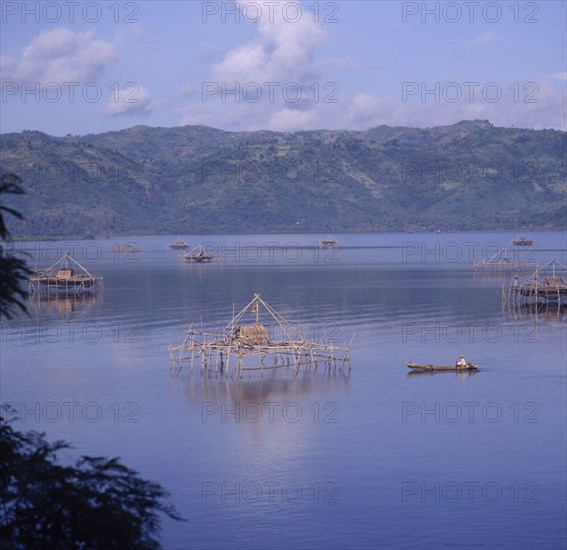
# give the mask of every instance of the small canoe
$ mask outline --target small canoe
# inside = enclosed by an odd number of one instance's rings
[[[450,365],[446,366],[429,364],[419,364],[411,362],[407,362],[407,367],[416,371],[451,371],[455,372],[470,371],[474,371],[478,370],[478,365],[470,363],[463,367],[455,365]]]

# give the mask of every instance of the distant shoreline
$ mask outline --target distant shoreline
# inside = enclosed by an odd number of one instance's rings
[[[132,237],[148,238],[155,237],[176,237],[193,236],[197,237],[204,236],[250,236],[273,235],[309,235],[320,236],[329,234],[338,235],[367,234],[398,234],[417,235],[436,234],[491,233],[497,232],[502,233],[530,233],[537,232],[550,233],[563,231],[563,229],[524,228],[522,229],[481,229],[446,231],[437,232],[436,230],[403,231],[397,230],[371,231],[335,231],[329,230],[300,232],[296,231],[269,231],[258,233],[241,233],[221,232],[199,233],[158,233],[134,232],[114,234],[107,236],[97,236],[89,237],[73,235],[63,236],[50,236],[16,235],[11,237],[9,242],[29,242],[33,241],[44,242],[55,242],[68,240],[89,241],[107,241]]]

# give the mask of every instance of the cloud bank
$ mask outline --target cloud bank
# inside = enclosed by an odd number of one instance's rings
[[[107,66],[116,59],[116,50],[113,44],[97,38],[93,31],[76,33],[66,28],[59,28],[49,31],[43,31],[26,46],[19,58],[3,57],[1,64],[1,80],[29,84],[38,82],[42,84],[53,82],[85,82],[94,81],[99,78]]]
[[[451,83],[446,78],[437,82],[413,83],[419,91],[408,97],[404,92],[404,83],[400,82],[398,94],[385,96],[362,89],[347,96],[337,80],[346,81],[350,72],[359,68],[350,58],[322,58],[321,51],[329,37],[321,25],[308,17],[291,24],[276,6],[273,19],[269,19],[266,11],[256,23],[256,37],[226,52],[221,61],[210,66],[209,79],[202,83],[187,83],[182,87],[185,104],[179,124],[202,124],[232,130],[255,130],[264,129],[286,131],[328,128],[363,129],[378,125],[436,126],[455,123],[464,119],[487,119],[496,125],[541,128],[567,129],[564,72],[523,78],[517,82],[498,82],[494,87],[480,82],[472,97],[464,82]],[[468,46],[474,48],[489,48],[502,38],[493,30],[478,35]],[[422,94],[422,89],[439,88],[439,94]],[[242,9],[244,3],[235,2]]]

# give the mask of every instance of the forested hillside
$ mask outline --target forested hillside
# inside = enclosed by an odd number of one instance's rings
[[[566,223],[566,132],[495,127],[486,121],[472,121],[426,129],[381,126],[361,132],[328,130],[286,133],[264,131],[232,133],[201,126],[153,128],[143,126],[95,135],[54,137],[35,131],[1,135],[1,170],[19,175],[28,194],[13,203],[25,214],[26,221],[14,223],[13,234],[32,236],[72,236],[129,233],[196,233],[298,231],[461,230],[542,228],[561,229]]]

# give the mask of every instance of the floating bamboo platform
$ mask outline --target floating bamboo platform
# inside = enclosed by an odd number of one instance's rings
[[[118,243],[114,243],[110,248],[112,252],[117,253],[130,253],[130,254],[134,253],[141,252],[141,247],[136,243],[129,241],[130,242]]]
[[[215,261],[216,257],[215,255],[204,250],[203,245],[199,245],[194,248],[188,253],[183,256],[185,261],[198,263]]]
[[[335,249],[339,247],[339,243],[338,240],[331,236],[328,236],[321,239],[320,239],[319,243],[319,247],[322,249]]]
[[[168,245],[170,249],[185,249],[190,248],[191,245],[186,243],[183,239],[177,239],[175,242]]]
[[[201,371],[212,371],[238,377],[245,371],[260,371],[283,368],[292,368],[296,376],[301,366],[317,369],[318,365],[328,369],[350,369],[349,346],[339,347],[327,342],[309,341],[303,336],[301,326],[291,324],[257,294],[223,329],[215,333],[209,333],[197,330],[191,324],[180,347],[169,345],[170,365],[180,370],[185,363],[191,371],[197,364]],[[251,314],[255,319],[255,324],[245,324],[245,317]],[[269,325],[260,323],[260,309],[263,317],[269,321]]]
[[[62,258],[46,269],[37,270],[28,278],[31,294],[38,293],[62,292],[67,294],[74,293],[81,293],[88,290],[93,290],[102,286],[103,280],[102,276],[96,276],[91,273],[68,254],[65,254]]]
[[[520,235],[519,237],[515,238],[512,242],[513,245],[520,247],[523,247],[534,246],[536,242],[528,238],[524,235]]]
[[[510,304],[526,302],[536,302],[542,300],[546,302],[553,302],[557,301],[560,304],[562,300],[567,300],[567,285],[565,275],[567,272],[567,266],[555,259],[553,259],[542,266],[537,268],[533,274],[527,279],[520,283],[517,275],[514,279],[513,283],[502,288],[502,300],[503,304]],[[563,272],[563,277],[557,274]]]
[[[526,271],[537,269],[540,263],[536,260],[526,259],[524,260],[509,258],[509,247],[503,247],[489,259],[485,259],[473,263],[473,268],[475,271],[494,272],[503,272]]]

